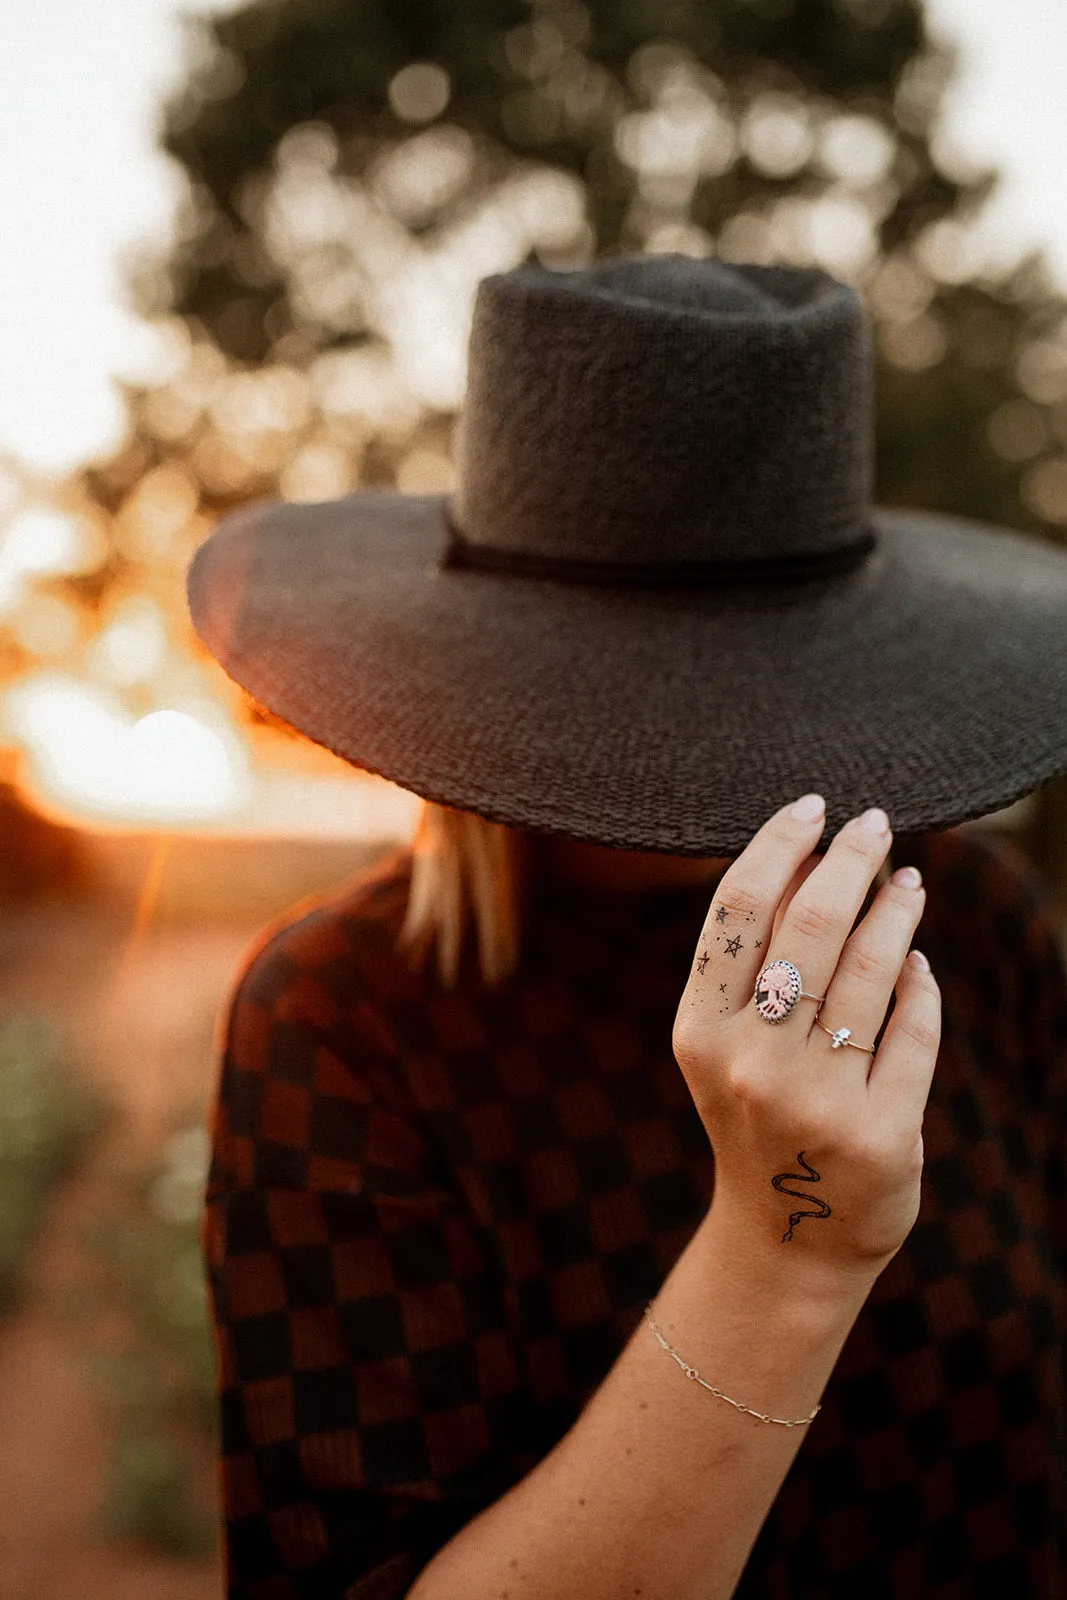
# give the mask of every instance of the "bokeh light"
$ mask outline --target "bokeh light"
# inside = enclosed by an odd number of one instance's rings
[[[131,719],[118,696],[62,674],[41,674],[25,677],[7,693],[4,721],[7,733],[16,735],[28,756],[31,781],[45,794],[83,814],[94,813],[104,820],[164,825],[219,818],[239,808],[248,787],[247,760],[239,737],[227,737],[184,712],[164,710]]]
[[[882,41],[888,10],[839,7],[841,36],[872,52],[863,94],[834,90],[832,74],[736,50],[727,36],[709,53],[702,24],[656,27],[613,56],[576,0],[551,0],[520,22],[499,24],[483,55],[493,68],[478,88],[453,46],[382,68],[378,111],[338,114],[327,96],[303,104],[295,86],[254,87],[255,62],[208,15],[188,21],[184,87],[163,118],[179,153],[209,120],[217,132],[272,107],[273,126],[256,161],[244,161],[238,139],[224,185],[203,172],[190,171],[168,248],[132,263],[144,316],[141,347],[124,386],[125,436],[62,491],[0,468],[0,615],[14,681],[37,682],[41,668],[60,668],[131,729],[141,717],[213,704],[249,754],[259,733],[244,700],[204,664],[184,611],[183,570],[218,515],[251,498],[324,501],[373,485],[415,494],[447,494],[455,487],[451,423],[466,387],[466,342],[478,280],[530,257],[562,270],[583,265],[607,248],[817,265],[851,282],[865,299],[884,382],[904,385],[885,431],[907,430],[909,409],[929,419],[967,394],[969,435],[984,453],[1000,516],[1007,482],[1020,514],[1054,531],[1064,525],[1063,451],[1067,448],[1067,322],[1046,304],[1039,278],[998,279],[982,225],[983,173],[938,113],[952,74],[951,55],[932,42],[889,70]],[[751,39],[775,37],[770,10],[752,7]],[[906,493],[923,496],[914,440],[898,456],[913,463]],[[927,475],[939,488],[954,481],[936,463]]]

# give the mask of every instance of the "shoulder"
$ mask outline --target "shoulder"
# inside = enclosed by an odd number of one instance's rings
[[[333,892],[298,903],[263,930],[244,957],[224,1011],[219,1048],[221,1067],[214,1117],[213,1181],[276,1183],[348,1188],[367,1167],[410,1178],[420,1169],[423,1153],[391,1023],[391,1011],[410,1003],[421,982],[395,944],[404,911],[411,863],[405,853],[395,852]]]
[[[224,1009],[221,1053],[230,1066],[266,1074],[297,1072],[296,1062],[327,1051],[349,1065],[357,1061],[362,1075],[395,1061],[396,1047],[389,1021],[391,1012],[416,1000],[423,982],[398,946],[410,879],[410,853],[397,849],[334,890],[296,903],[260,931],[240,962]]]
[[[398,848],[327,893],[310,897],[293,904],[260,931],[242,957],[233,986],[233,1002],[266,1006],[273,1010],[290,1003],[314,1007],[316,994],[322,1001],[343,1002],[382,986],[383,990],[412,971],[396,947],[406,908],[411,869],[410,852]]]

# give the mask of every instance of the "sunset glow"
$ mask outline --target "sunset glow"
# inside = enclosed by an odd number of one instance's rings
[[[248,796],[248,764],[243,744],[235,729],[229,737],[182,711],[162,710],[134,719],[127,715],[121,703],[101,689],[58,674],[41,674],[22,680],[9,691],[5,708],[7,728],[27,752],[27,784],[52,806],[130,823],[170,825],[219,818],[235,813]]]
[[[191,647],[181,582],[190,554],[211,529],[213,494],[234,501],[260,492],[257,474],[276,474],[274,492],[294,501],[329,499],[360,488],[368,439],[401,437],[427,409],[447,414],[462,401],[470,312],[477,280],[540,251],[577,266],[593,248],[581,184],[571,173],[530,165],[506,176],[429,243],[419,230],[428,210],[469,183],[475,147],[469,132],[436,119],[449,102],[449,75],[431,62],[412,63],[392,80],[390,100],[411,134],[357,183],[343,171],[334,134],[317,122],[291,128],[281,141],[264,202],[263,234],[299,308],[343,334],[354,303],[364,304],[379,340],[338,341],[301,369],[298,351],[245,371],[172,315],[151,326],[136,317],[123,281],[139,250],[164,244],[180,211],[184,178],[157,147],[160,103],[183,77],[186,46],[177,0],[144,0],[117,29],[103,0],[43,0],[8,17],[0,73],[0,205],[17,248],[0,267],[0,364],[0,619],[11,642],[14,682],[0,706],[0,733],[23,753],[26,790],[46,809],[136,826],[258,825],[341,832],[367,815],[358,773],[272,769],[234,691]],[[889,361],[903,372],[922,372],[943,356],[945,333],[925,310],[934,277],[951,282],[1027,248],[1046,248],[1054,276],[1067,279],[1067,200],[1054,155],[1067,144],[1067,114],[1059,80],[1067,26],[1062,0],[1023,0],[1007,32],[996,0],[928,0],[930,32],[960,46],[938,141],[949,167],[999,166],[1003,180],[979,226],[930,229],[926,261],[892,262],[869,286]],[[786,193],[760,218],[734,216],[718,245],[738,257],[768,249],[816,261],[848,278],[875,260],[880,213],[870,194],[884,181],[893,146],[883,126],[860,111],[832,115],[780,88],[759,97],[735,130],[712,78],[676,69],[617,127],[614,147],[647,201],[731,168],[741,150],[755,170],[784,181],[814,154],[832,181],[817,202]],[[1022,356],[1021,395],[991,413],[989,443],[1004,460],[1027,463],[1021,500],[1050,524],[1067,525],[1067,457],[1050,455],[1038,403],[1067,402],[1064,341],[1035,344]],[[145,420],[177,460],[146,458],[143,473],[122,481],[108,516],[63,488],[64,473],[118,446],[127,427],[120,384],[146,385]],[[395,467],[402,493],[448,492],[454,480],[445,438],[424,437]],[[651,249],[700,247],[683,224],[670,222],[648,236]],[[203,0],[203,15],[228,9],[238,0]]]

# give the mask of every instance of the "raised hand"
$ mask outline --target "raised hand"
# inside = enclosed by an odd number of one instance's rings
[[[674,1051],[716,1153],[716,1182],[711,1217],[753,1261],[802,1279],[809,1289],[874,1277],[898,1249],[917,1216],[922,1158],[921,1124],[940,1041],[940,995],[924,957],[908,951],[925,899],[916,869],[902,867],[878,892],[865,916],[855,923],[892,842],[887,817],[875,809],[843,826],[821,859],[812,859],[826,816],[819,797],[809,796],[773,815],[722,877],[705,921],[674,1027]],[[895,991],[896,1005],[875,1056],[871,1051]]]

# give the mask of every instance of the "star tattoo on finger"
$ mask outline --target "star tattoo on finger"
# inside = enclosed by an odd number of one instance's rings
[[[740,936],[736,936],[726,942],[725,951],[735,958],[744,947],[741,942]]]
[[[725,905],[720,905],[717,909],[715,915],[715,921],[721,924],[725,922],[728,913]]]
[[[709,959],[707,952],[703,950],[696,964],[698,972],[703,976]]]

